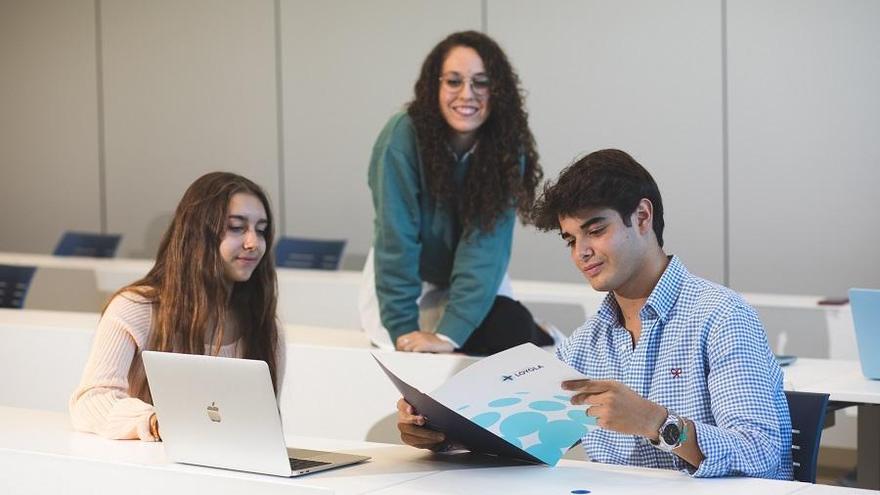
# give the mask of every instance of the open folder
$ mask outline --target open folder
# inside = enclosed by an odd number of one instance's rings
[[[442,386],[429,394],[417,390],[395,374],[374,354],[375,359],[403,396],[426,420],[426,427],[445,433],[451,440],[464,444],[470,451],[499,455],[552,466],[595,425],[595,418],[586,415],[585,406],[571,406],[570,400],[572,393],[561,389],[561,381],[587,378],[557,359],[550,353],[531,344],[523,344],[483,359],[454,375]]]

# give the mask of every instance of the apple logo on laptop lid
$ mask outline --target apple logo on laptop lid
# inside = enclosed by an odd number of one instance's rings
[[[221,417],[219,409],[212,400],[212,404],[207,407],[207,415],[211,421],[217,423],[221,422]]]

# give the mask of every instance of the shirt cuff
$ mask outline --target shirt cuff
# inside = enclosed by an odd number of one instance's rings
[[[456,342],[446,335],[440,333],[436,333],[435,335],[442,340],[452,345],[455,349],[459,349],[460,347]]]
[[[477,326],[455,314],[448,305],[437,328],[437,334],[441,334],[446,336],[452,340],[455,344],[456,348],[460,348],[470,337],[475,330]]]
[[[690,474],[695,477],[719,477],[728,475],[730,471],[732,445],[730,445],[729,439],[718,427],[694,421],[697,443],[700,450],[703,453],[704,459],[695,471]]]
[[[145,441],[156,441],[150,431],[150,417],[156,412],[153,406],[136,398],[128,397],[116,402],[104,421],[94,431],[101,436],[111,439],[139,439]]]
[[[396,342],[399,337],[405,334],[415,331],[419,329],[418,319],[417,318],[413,320],[408,320],[392,327],[386,327],[388,330],[392,348],[396,346]]]

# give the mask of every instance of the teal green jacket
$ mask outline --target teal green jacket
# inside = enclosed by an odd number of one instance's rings
[[[423,281],[451,290],[449,302],[436,330],[461,346],[486,317],[491,308],[509,263],[516,215],[512,206],[498,218],[492,231],[476,230],[465,236],[456,213],[435,204],[428,191],[417,144],[416,132],[409,116],[402,111],[392,117],[381,132],[372,151],[368,177],[375,212],[373,245],[376,280],[375,284],[383,326],[390,331],[392,343],[403,334],[419,329],[417,299],[421,294]],[[460,183],[470,161],[470,154],[466,154],[455,166],[454,177]]]

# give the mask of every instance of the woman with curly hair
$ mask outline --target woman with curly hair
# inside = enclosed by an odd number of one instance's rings
[[[393,115],[380,134],[372,151],[368,177],[375,211],[373,246],[365,267],[360,306],[363,327],[377,346],[415,352],[450,352],[457,350],[472,354],[490,354],[528,341],[547,346],[554,341],[535,324],[528,310],[512,298],[507,271],[517,213],[527,223],[537,184],[542,176],[516,73],[498,44],[483,33],[468,31],[453,33],[437,45],[426,58],[415,86],[415,97],[405,112]]]
[[[273,240],[273,220],[268,199],[261,187],[242,176],[223,172],[213,172],[200,177],[186,191],[160,244],[155,264],[145,277],[119,290],[104,309],[80,384],[70,399],[69,407],[74,428],[114,439],[160,440],[160,434],[141,355],[143,350],[150,350],[266,360],[277,394],[284,374],[285,349],[276,318],[276,275],[271,252],[266,252]]]

